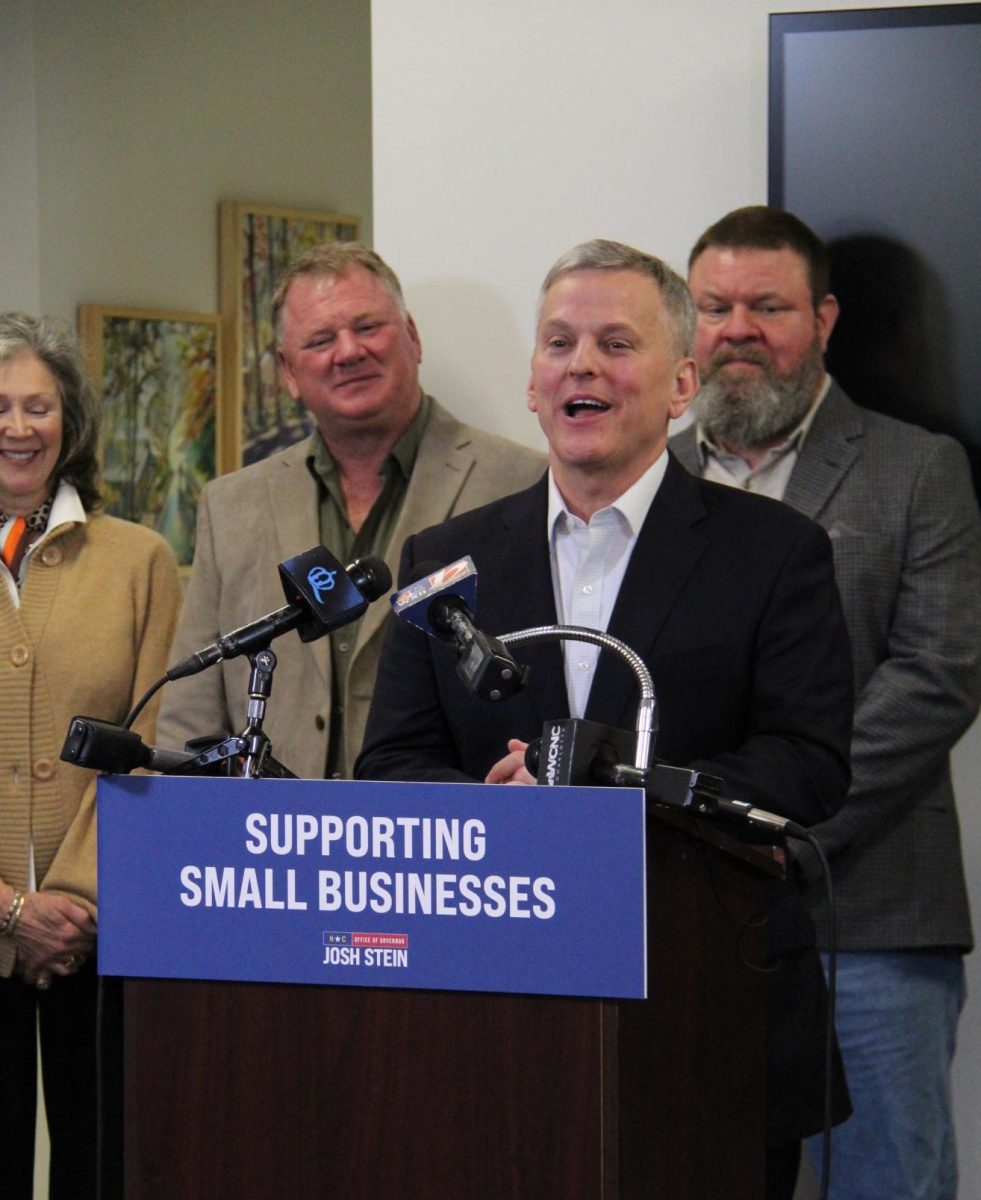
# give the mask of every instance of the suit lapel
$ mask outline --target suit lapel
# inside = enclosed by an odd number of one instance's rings
[[[818,519],[860,454],[863,429],[860,412],[833,381],[831,388],[818,410],[801,450],[784,495],[784,502],[813,519]]]
[[[696,527],[706,514],[698,483],[673,458],[669,458],[668,468],[639,535],[607,630],[649,662],[662,625],[669,617],[686,582],[706,549],[706,540]],[[633,728],[639,693],[634,683],[624,689],[621,661],[609,651],[602,651],[587,708],[587,717],[605,724]]]
[[[267,479],[267,491],[272,517],[270,536],[275,535],[277,542],[277,560],[282,561],[320,544],[319,509],[316,484],[306,465],[306,460],[312,449],[312,436],[275,457],[275,466]],[[329,682],[329,639],[321,638],[307,646],[325,685]],[[298,478],[303,481],[298,487]]]
[[[690,473],[697,476],[701,474],[701,465],[696,435],[696,426],[692,424],[678,434],[672,437],[669,442],[669,448],[681,464]]]
[[[274,465],[267,478],[267,490],[272,516],[272,525],[277,541],[277,554],[280,561],[309,549],[320,541],[316,483],[305,464],[312,447],[312,438],[307,438],[269,461]],[[302,480],[304,486],[298,486],[298,478]]]
[[[424,435],[421,441],[403,504],[385,557],[392,569],[394,583],[404,542],[412,534],[444,521],[450,516],[462,488],[474,464],[474,457],[466,438],[454,438],[456,423],[449,419],[431,398],[431,412]],[[386,596],[369,606],[360,623],[355,654],[379,631],[391,607]]]
[[[514,497],[513,503],[504,510],[500,528],[486,531],[490,542],[486,551],[489,564],[495,560],[494,550],[504,548],[504,561],[511,565],[512,578],[497,575],[496,594],[489,596],[478,589],[477,624],[487,632],[497,634],[557,624],[547,527],[548,485],[545,477],[530,489]],[[530,721],[538,729],[547,720],[568,716],[569,707],[565,684],[562,644],[554,639],[515,646],[512,652],[517,661],[530,667],[530,682],[522,696],[532,713]],[[474,557],[479,571],[481,563]]]

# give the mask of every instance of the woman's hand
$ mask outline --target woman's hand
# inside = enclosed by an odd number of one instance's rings
[[[535,785],[536,781],[527,770],[524,763],[524,756],[528,743],[517,739],[510,739],[507,744],[509,753],[492,766],[485,779],[485,783],[499,783],[507,785]]]
[[[17,950],[16,972],[29,984],[44,986],[53,974],[65,976],[75,973],[95,947],[96,923],[86,909],[62,894],[33,892],[26,896],[22,912],[13,934]]]

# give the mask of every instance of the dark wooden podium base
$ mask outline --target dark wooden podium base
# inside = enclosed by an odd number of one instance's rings
[[[761,881],[774,869],[772,853],[717,837],[711,849],[687,822],[652,820],[649,831],[649,1000],[624,1002],[544,997],[183,981],[127,980],[124,1009],[124,1193],[128,1200],[281,1200],[317,1196],[353,1200],[760,1200],[764,1189],[764,980],[747,960],[760,961]]]

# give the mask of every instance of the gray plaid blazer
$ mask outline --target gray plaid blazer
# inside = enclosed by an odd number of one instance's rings
[[[838,945],[850,951],[950,947],[969,950],[973,943],[950,766],[950,750],[973,721],[981,701],[981,522],[964,451],[956,441],[856,406],[834,382],[803,445],[783,499],[820,523],[832,538],[837,580],[852,641],[856,681],[856,708],[851,760],[853,781],[845,806],[815,830],[831,858],[838,910]],[[812,851],[805,846],[799,859],[821,944],[827,944],[826,912]],[[693,426],[671,439],[671,450],[691,472],[702,472]]]

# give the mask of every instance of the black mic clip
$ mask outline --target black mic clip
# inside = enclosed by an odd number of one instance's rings
[[[625,764],[635,736],[627,731],[580,719],[546,721],[542,736],[529,744],[525,757],[526,767],[540,785],[549,786],[561,785],[634,787],[643,789],[648,803],[684,810],[697,816],[728,820],[763,831],[770,837],[791,837],[807,840],[809,831],[795,822],[747,803],[722,796],[723,780],[701,771],[677,767],[658,761],[644,769]]]
[[[483,700],[496,701],[510,698],[526,685],[529,668],[518,663],[499,639],[485,634],[466,619],[465,614],[454,607],[445,604],[444,625],[452,632],[458,656],[457,673],[470,693]]]
[[[808,831],[796,822],[743,801],[722,796],[723,780],[700,771],[681,768],[658,762],[645,770],[619,764],[605,770],[606,782],[616,786],[643,788],[648,802],[685,810],[697,816],[715,818],[748,826],[767,835],[767,839],[789,837],[808,841]]]
[[[517,663],[501,638],[489,636],[475,626],[473,616],[476,598],[477,572],[472,560],[467,556],[446,566],[427,562],[417,564],[412,582],[392,597],[392,608],[398,617],[421,629],[428,635],[451,644],[455,656],[457,673],[470,694],[487,701],[507,700],[526,686],[529,668]]]

